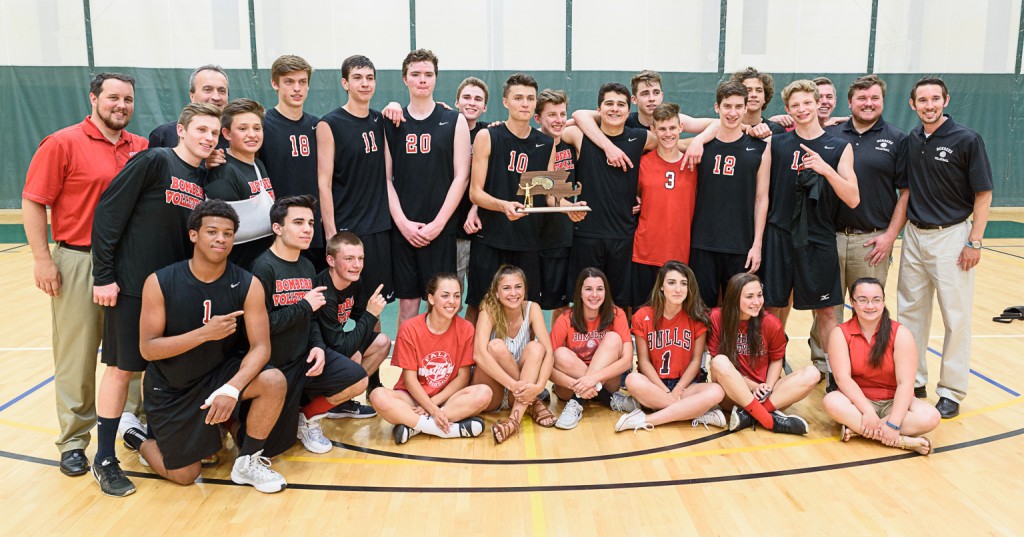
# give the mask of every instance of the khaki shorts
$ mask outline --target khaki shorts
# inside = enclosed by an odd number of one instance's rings
[[[870,401],[875,410],[876,413],[879,418],[882,418],[890,414],[893,405],[894,399],[887,399],[889,400]]]

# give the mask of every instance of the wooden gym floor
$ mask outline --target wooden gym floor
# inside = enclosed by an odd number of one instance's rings
[[[1024,322],[997,324],[989,319],[1008,306],[1024,303],[1024,211],[995,210],[976,278],[971,387],[958,418],[944,421],[931,435],[937,449],[927,458],[858,439],[840,444],[837,427],[821,410],[822,387],[792,408],[812,425],[805,438],[747,430],[734,433],[679,423],[636,434],[612,432],[618,414],[590,404],[576,430],[541,429],[525,419],[522,434],[497,447],[488,433],[476,439],[442,440],[420,435],[402,447],[393,445],[389,426],[380,419],[325,421],[325,432],[337,447],[327,455],[310,455],[299,444],[273,463],[289,482],[287,491],[269,496],[229,482],[233,446],[221,453],[221,465],[204,471],[200,484],[183,488],[155,477],[118,443],[118,455],[139,491],[126,499],[104,498],[90,475],[69,479],[58,472],[48,302],[32,284],[31,252],[21,243],[0,244],[0,366],[3,372],[0,395],[0,535],[209,535],[306,535],[326,532],[362,535],[459,534],[481,535],[737,535],[741,534],[918,535],[1023,534],[1024,456],[1024,368],[1019,367],[1024,341]],[[795,367],[808,362],[809,313],[796,311],[789,320],[789,361]],[[929,401],[934,403],[943,328],[936,308],[929,357],[931,376]],[[898,251],[887,291],[889,307],[894,310]],[[394,382],[398,370],[385,365],[385,385]],[[394,334],[393,305],[385,330]],[[10,226],[13,216],[0,214],[0,224]],[[486,415],[488,427],[499,416]]]

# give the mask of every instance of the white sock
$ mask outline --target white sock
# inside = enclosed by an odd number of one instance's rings
[[[448,437],[435,422],[431,416],[420,416],[419,420],[414,429],[418,432],[422,432],[437,437],[444,438]]]

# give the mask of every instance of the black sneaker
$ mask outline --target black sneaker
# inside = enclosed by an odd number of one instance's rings
[[[914,389],[915,398],[922,399],[927,399],[927,390],[926,386],[916,386]]]
[[[125,475],[119,465],[118,459],[112,456],[96,462],[92,468],[92,473],[100,487],[103,494],[108,496],[117,497],[125,497],[137,491],[134,485]]]
[[[354,400],[350,400],[335,407],[326,413],[326,417],[330,419],[343,419],[348,418],[361,419],[373,417],[377,415],[376,411],[370,406],[362,404]]]
[[[738,406],[734,406],[730,416],[729,427],[728,427],[730,431],[735,431],[754,426],[755,422],[754,418],[746,411]]]
[[[825,393],[829,393],[838,390],[838,386],[835,381],[834,377],[832,373],[827,373],[827,382],[825,390]]]
[[[550,401],[551,395],[549,390],[545,388],[538,396],[538,399],[546,403],[550,403]]]
[[[777,411],[772,413],[774,421],[773,432],[785,434],[804,435],[808,434],[808,423],[802,418],[795,415],[787,415]]]

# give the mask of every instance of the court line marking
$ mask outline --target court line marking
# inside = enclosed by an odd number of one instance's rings
[[[412,487],[300,484],[288,484],[288,489],[345,492],[402,493],[421,493],[428,494],[455,493],[459,494],[476,493],[555,492],[591,490],[607,490],[683,486],[763,479],[824,472],[898,461],[924,456],[913,451],[884,457],[809,467],[731,475],[639,482],[557,485],[531,485],[520,487]],[[950,452],[1012,438],[1024,434],[1024,428],[1019,429],[956,444],[935,448],[930,457],[934,458],[936,454]],[[58,461],[0,450],[0,457],[54,467],[59,465]],[[228,480],[199,478],[197,483],[243,487]],[[157,474],[127,471],[128,476],[146,479],[163,479]]]
[[[1,412],[43,387],[54,380],[54,376],[51,375],[50,377],[34,386],[26,391],[0,406],[0,412]]]

